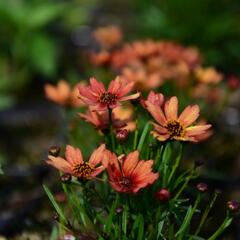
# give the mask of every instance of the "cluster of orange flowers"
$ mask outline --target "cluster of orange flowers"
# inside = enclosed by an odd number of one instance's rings
[[[93,35],[100,48],[100,52],[90,52],[90,59],[92,63],[98,66],[107,66],[128,80],[134,82],[136,89],[143,90],[155,89],[163,85],[166,81],[173,80],[177,87],[191,87],[192,97],[197,98],[203,98],[212,101],[217,101],[221,94],[221,91],[215,86],[223,80],[223,75],[210,66],[206,68],[201,66],[202,58],[198,50],[192,47],[185,47],[177,43],[170,41],[157,41],[151,40],[135,41],[131,43],[122,43],[122,34],[120,38],[120,30],[115,26],[108,26],[96,30]],[[109,39],[111,40],[111,44],[109,43]]]
[[[95,150],[88,161],[84,161],[80,149],[68,145],[66,149],[65,158],[57,157],[49,155],[47,162],[61,171],[72,175],[78,178],[85,178],[89,179],[94,178],[104,170],[106,169],[109,177],[109,182],[115,191],[122,192],[135,193],[155,182],[158,178],[160,174],[152,172],[153,160],[139,160],[139,151],[130,152],[127,156],[123,155],[118,157],[113,153],[106,149],[106,147],[103,143],[99,148]],[[212,126],[209,124],[194,124],[199,116],[199,105],[187,106],[178,117],[178,98],[172,97],[166,102],[162,94],[151,91],[146,100],[141,99],[141,104],[152,116],[157,121],[152,123],[153,127],[152,135],[159,141],[173,140],[184,141],[190,141],[197,142],[208,130]],[[106,89],[102,82],[97,81],[94,77],[90,79],[90,85],[84,85],[78,86],[80,100],[90,107],[87,114],[80,115],[86,120],[101,128],[106,127],[118,125],[118,120],[111,116],[115,109],[119,108],[122,101],[132,100],[140,97],[139,93],[129,95],[134,84],[118,77],[110,82],[108,89]],[[108,119],[105,114],[110,114]]]

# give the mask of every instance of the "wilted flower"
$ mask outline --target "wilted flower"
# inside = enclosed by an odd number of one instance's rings
[[[132,95],[126,96],[132,89],[134,84],[133,82],[128,82],[125,80],[119,77],[115,78],[117,79],[111,81],[109,85],[108,90],[106,90],[102,82],[98,82],[95,78],[91,78],[90,81],[90,85],[88,86],[79,86],[79,89],[80,97],[87,105],[91,106],[96,110],[103,110],[112,109],[118,106],[119,106],[120,102],[137,98],[140,94],[138,93]]]
[[[158,173],[153,173],[152,170],[153,160],[149,160],[145,161],[143,160],[139,160],[139,152],[135,151],[130,153],[126,156],[119,156],[117,159],[117,156],[109,151],[105,151],[105,157],[107,158],[108,164],[107,170],[109,178],[109,181],[114,190],[118,192],[129,193],[137,193],[140,189],[152,184],[158,179],[159,175]]]
[[[195,70],[195,75],[198,81],[204,83],[209,84],[207,83],[212,83],[216,84],[220,82],[223,78],[223,76],[222,74],[218,72],[212,67],[205,68],[199,67]]]
[[[145,108],[147,107],[145,102],[148,101],[154,105],[162,106],[164,102],[164,95],[160,93],[155,93],[154,91],[150,91],[150,93],[148,95],[147,100],[141,99],[141,105]]]
[[[178,118],[178,99],[175,97],[171,97],[171,99],[167,101],[164,105],[164,113],[161,107],[153,104],[149,101],[146,101],[147,109],[151,114],[158,124],[152,123],[154,127],[154,131],[152,131],[153,136],[160,141],[164,141],[169,139],[171,140],[175,139],[181,141],[192,141],[196,142],[197,140],[196,136],[203,134],[203,133],[212,126],[209,124],[191,126],[196,120],[199,116],[199,105],[190,106],[186,107]]]
[[[78,98],[78,94],[77,87],[78,85],[82,85],[84,83],[80,83],[76,85],[72,90],[70,86],[66,81],[62,80],[60,80],[56,86],[50,85],[52,84],[47,84],[44,86],[45,90],[46,97],[50,100],[58,104],[65,106],[69,105],[75,107],[82,106],[85,104]]]
[[[129,131],[134,131],[136,127],[136,124],[134,120],[132,120],[133,111],[129,108],[124,108],[120,106],[121,107],[114,108],[111,114],[112,114],[112,125],[115,131],[116,130],[121,129],[125,129]],[[108,111],[94,111],[90,109],[85,113],[81,113],[79,114],[81,118],[82,118],[87,122],[91,123],[97,129],[102,131],[106,130],[110,128],[110,122],[109,115]]]
[[[84,161],[80,149],[67,145],[65,155],[66,159],[65,159],[61,157],[56,157],[49,155],[48,158],[47,163],[53,166],[64,173],[70,174],[76,177],[81,178],[92,178],[96,176],[102,172],[106,167],[107,165],[106,161],[103,160],[103,154],[105,150],[105,145],[103,144],[93,152],[89,160],[90,161]]]

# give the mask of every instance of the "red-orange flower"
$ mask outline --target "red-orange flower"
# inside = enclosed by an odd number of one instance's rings
[[[80,98],[87,104],[91,106],[96,110],[103,110],[112,109],[118,106],[120,102],[128,100],[137,98],[140,94],[138,93],[132,95],[126,96],[132,89],[134,84],[133,82],[128,82],[122,78],[116,77],[116,79],[111,81],[107,90],[105,88],[102,82],[98,82],[95,78],[91,78],[90,81],[90,85],[88,86],[80,86],[79,88]]]
[[[178,101],[177,97],[171,97],[164,105],[164,112],[161,107],[150,102],[151,101],[146,101],[147,109],[151,114],[158,124],[152,123],[154,127],[154,131],[152,131],[153,136],[160,141],[164,141],[168,139],[173,140],[188,141],[192,141],[196,142],[198,141],[197,137],[207,131],[211,126],[210,124],[198,125],[193,126],[192,124],[196,121],[199,116],[199,105],[188,106],[184,109],[182,113],[178,117]]]
[[[96,176],[102,172],[107,166],[107,162],[103,160],[103,154],[105,150],[105,145],[103,144],[93,152],[89,160],[90,161],[84,161],[82,155],[81,150],[77,148],[75,148],[69,145],[67,145],[65,155],[66,159],[65,159],[61,157],[55,157],[51,155],[48,156],[48,158],[47,163],[53,166],[59,170],[65,173],[68,173],[76,177],[81,178],[92,178]]]
[[[159,175],[158,173],[153,173],[152,170],[153,160],[149,160],[145,161],[143,160],[139,160],[139,152],[135,151],[130,153],[126,156],[123,155],[118,157],[113,153],[107,150],[105,152],[105,156],[107,160],[108,164],[107,170],[109,178],[109,181],[113,189],[118,192],[129,193],[137,193],[140,189],[152,184],[158,179]]]

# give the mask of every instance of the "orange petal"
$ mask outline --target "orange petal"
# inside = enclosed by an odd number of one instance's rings
[[[160,106],[155,105],[148,101],[145,101],[147,108],[147,109],[151,114],[156,121],[163,126],[165,125],[166,121],[166,119],[163,113],[161,108],[160,107]]]
[[[129,154],[126,158],[123,163],[123,165],[122,169],[125,176],[126,176],[130,175],[135,168],[138,162],[139,158],[139,152],[137,151],[136,151],[129,153]]]
[[[83,160],[82,154],[80,150],[80,149],[72,147],[71,145],[67,145],[65,155],[67,160],[71,165],[80,164],[84,161]]]
[[[103,157],[103,154],[105,150],[105,144],[101,144],[100,147],[99,147],[95,150],[94,151],[91,156],[89,162],[91,165],[95,166],[102,161]]]
[[[201,134],[211,127],[211,124],[206,124],[208,125],[199,125],[186,128],[186,135],[189,136],[197,136],[195,135]]]
[[[186,127],[190,125],[194,122],[196,121],[196,120],[199,116],[199,112],[200,110],[198,105],[193,105],[195,106],[189,106],[185,108],[181,114],[178,119],[179,121],[180,122]]]
[[[151,131],[151,133],[153,136],[155,138],[159,141],[165,141],[171,136],[168,134],[159,134],[159,133],[155,131]]]
[[[140,93],[137,93],[123,97],[120,98],[119,101],[123,101],[132,100],[138,98],[140,95]]]
[[[170,100],[167,101],[164,106],[164,109],[167,120],[176,120],[178,116],[177,117],[178,113],[178,101],[177,97],[173,96],[175,97],[171,97]]]
[[[48,160],[46,162],[49,164],[53,166],[59,170],[65,173],[71,173],[71,166],[69,162],[68,162],[64,159],[60,157],[48,156]]]

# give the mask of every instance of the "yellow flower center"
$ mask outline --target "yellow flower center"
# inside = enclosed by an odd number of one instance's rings
[[[170,138],[179,137],[183,137],[184,133],[184,128],[181,124],[181,123],[176,120],[171,120],[173,121],[169,121],[166,125],[166,127],[170,135]]]
[[[106,92],[102,94],[99,96],[99,101],[100,103],[104,103],[109,105],[111,104],[115,104],[117,99],[117,96],[116,95],[109,92]]]
[[[94,169],[94,168],[89,165],[89,164],[84,162],[84,163],[74,165],[71,170],[73,175],[77,176],[78,177],[87,177],[91,175],[93,173]]]

